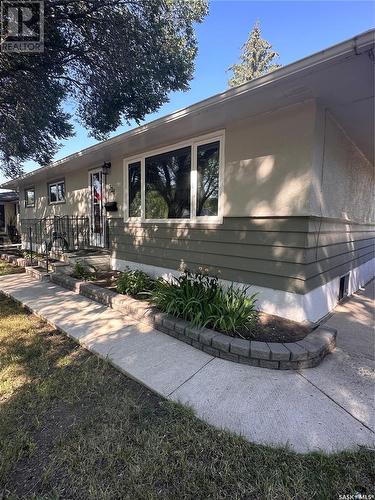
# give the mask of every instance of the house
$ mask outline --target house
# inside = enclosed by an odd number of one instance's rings
[[[140,268],[156,276],[177,272],[182,266],[207,268],[225,281],[252,285],[251,291],[259,291],[258,304],[264,311],[299,321],[317,321],[331,311],[341,298],[354,292],[374,275],[374,137],[373,120],[374,98],[374,31],[369,31],[247,83],[93,146],[6,183],[2,187],[19,191],[21,228],[24,245],[42,246],[48,223],[56,245],[61,239],[65,250],[86,247],[108,250],[113,269]]]
[[[0,192],[0,245],[12,243],[16,243],[17,237],[17,227],[18,205],[18,194],[15,192],[10,191],[6,192]]]

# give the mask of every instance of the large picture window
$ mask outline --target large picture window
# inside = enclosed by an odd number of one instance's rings
[[[202,220],[220,217],[220,190],[221,172],[223,161],[222,136],[216,137],[211,136],[206,140],[199,138],[188,143],[146,154],[133,160],[126,161],[124,165],[125,171],[125,219],[135,219],[147,221],[186,220]]]
[[[26,208],[35,206],[35,188],[29,188],[25,189],[25,206]]]
[[[191,177],[191,147],[184,148],[145,158],[145,219],[165,219],[186,218],[190,218],[190,203],[191,191],[190,187]]]
[[[50,204],[63,203],[65,202],[65,182],[63,181],[59,181],[54,183],[50,183],[48,186],[48,190],[49,202]]]

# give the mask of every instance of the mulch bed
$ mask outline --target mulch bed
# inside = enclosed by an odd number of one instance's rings
[[[230,336],[268,342],[293,342],[301,340],[311,332],[312,328],[306,325],[284,318],[262,312],[259,312],[257,325],[250,331],[241,331]],[[118,271],[111,271],[107,272],[101,272],[98,276],[97,280],[91,282],[100,287],[116,292],[116,284],[118,276],[122,273]],[[227,332],[219,332],[227,335]]]
[[[241,335],[250,340],[255,340],[273,342],[294,342],[303,339],[306,335],[312,331],[311,327],[302,324],[291,320],[262,312],[259,312],[258,324],[257,324],[252,332],[240,332]]]

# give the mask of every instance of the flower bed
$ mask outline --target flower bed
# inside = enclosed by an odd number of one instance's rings
[[[326,327],[321,327],[309,333],[303,330],[303,338],[297,341],[296,337],[278,342],[242,338],[234,337],[209,328],[195,325],[191,322],[184,319],[178,319],[164,312],[160,312],[151,302],[139,298],[143,293],[138,286],[139,282],[145,280],[143,275],[140,281],[135,273],[124,278],[122,273],[115,273],[115,280],[111,273],[104,273],[104,277],[99,274],[95,276],[100,286],[88,281],[83,281],[63,273],[53,273],[49,276],[38,272],[35,267],[33,277],[37,279],[48,279],[57,284],[105,305],[126,315],[136,318],[139,322],[147,324],[213,356],[239,363],[273,369],[297,369],[310,368],[318,365],[326,355],[334,350],[336,345],[336,330]],[[268,324],[270,329],[277,331],[277,320],[272,316],[259,313],[257,317],[257,323]],[[1,259],[23,266],[18,257],[13,255],[3,254]],[[121,290],[133,292],[136,298],[113,291],[120,283]],[[267,329],[262,328],[263,336]],[[84,270],[83,277],[88,277]]]
[[[223,334],[244,339],[277,342],[284,342],[302,340],[312,329],[312,325],[299,323],[257,311],[256,306],[256,295],[248,296],[248,287],[235,287],[223,288],[216,277],[210,276],[202,272],[194,273],[186,271],[178,278],[168,281],[163,279],[153,280],[145,272],[127,270],[122,273],[115,271],[103,273],[98,273],[89,266],[85,267],[83,262],[78,262],[74,270],[72,276],[78,279],[82,279],[93,282],[97,285],[137,299],[146,299],[160,311],[177,318],[186,320],[198,327],[208,327]]]
[[[336,331],[325,327],[317,329],[298,342],[265,342],[231,337],[208,328],[197,327],[183,319],[177,319],[165,313],[161,312],[147,301],[136,299],[129,296],[120,294],[86,281],[81,281],[62,273],[53,273],[50,279],[55,283],[103,304],[138,320],[210,354],[224,359],[249,365],[275,369],[299,369],[317,366],[325,356],[335,348]]]

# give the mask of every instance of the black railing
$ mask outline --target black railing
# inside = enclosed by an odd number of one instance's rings
[[[44,218],[32,223],[28,224],[26,220],[22,221],[24,226],[27,225],[27,235],[28,243],[27,247],[31,250],[34,248],[43,253],[51,251],[58,254],[64,252],[75,251],[79,249],[88,248],[90,245],[90,233],[89,218],[84,216],[55,216]]]

